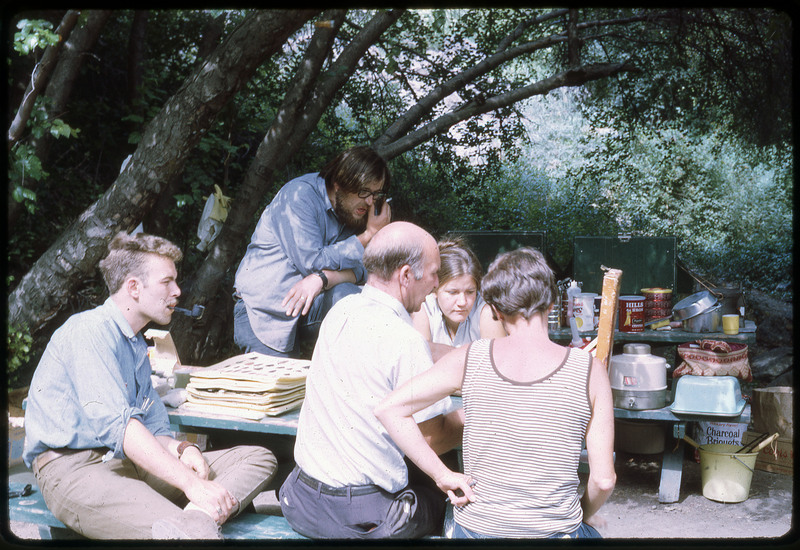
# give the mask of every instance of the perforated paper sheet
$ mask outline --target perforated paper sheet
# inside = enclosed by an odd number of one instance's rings
[[[217,364],[192,373],[192,381],[198,383],[204,380],[231,380],[238,381],[253,382],[259,385],[259,391],[268,391],[276,389],[291,388],[304,384],[311,361],[287,358],[278,358],[254,352],[247,354],[236,356]],[[207,383],[204,387],[210,387]]]
[[[243,411],[238,415],[249,418],[257,414],[274,416],[301,407],[305,394],[305,382],[311,361],[285,358],[278,358],[253,352],[234,357],[210,367],[193,372],[187,387],[188,397],[188,404],[197,410],[201,407],[207,412],[236,415],[238,411]]]

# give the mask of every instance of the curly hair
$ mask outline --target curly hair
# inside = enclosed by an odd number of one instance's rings
[[[144,278],[146,274],[144,266],[148,254],[154,254],[168,258],[177,263],[182,259],[182,252],[178,247],[168,240],[161,237],[139,233],[135,235],[130,235],[125,232],[120,232],[110,241],[108,255],[100,261],[99,266],[105,282],[111,294],[116,293],[130,275]]]
[[[482,295],[485,301],[505,316],[521,314],[527,321],[537,313],[546,313],[547,309],[554,303],[558,295],[555,275],[541,252],[531,247],[524,247],[499,255],[492,263],[483,279]]]

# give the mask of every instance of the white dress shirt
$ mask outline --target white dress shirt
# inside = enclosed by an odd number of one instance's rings
[[[305,473],[326,484],[337,487],[367,485],[377,485],[392,493],[402,490],[408,483],[408,474],[402,453],[373,412],[382,399],[401,384],[433,366],[429,346],[412,325],[410,316],[398,300],[368,284],[360,294],[348,296],[334,306],[323,321],[306,383],[306,396],[300,413],[295,452],[296,463]],[[420,422],[451,411],[456,407],[449,396],[416,414],[415,419]]]

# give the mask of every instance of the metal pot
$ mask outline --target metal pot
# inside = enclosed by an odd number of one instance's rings
[[[721,305],[716,305],[692,317],[682,321],[682,327],[684,331],[696,333],[713,332],[717,332],[719,328],[721,319]]]
[[[691,295],[675,304],[672,309],[673,319],[677,321],[682,321],[696,316],[717,304],[717,299],[710,291],[702,291]]]

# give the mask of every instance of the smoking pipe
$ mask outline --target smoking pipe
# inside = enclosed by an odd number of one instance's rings
[[[173,311],[177,312],[190,317],[196,320],[200,320],[204,313],[205,307],[196,303],[191,310],[175,306],[176,307],[172,307]]]

